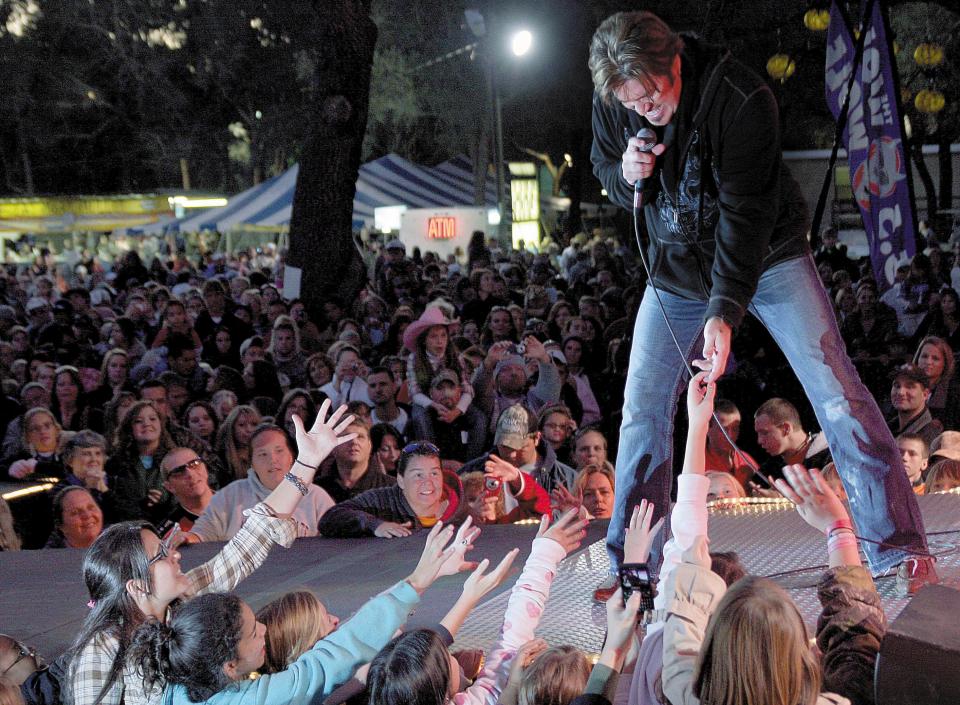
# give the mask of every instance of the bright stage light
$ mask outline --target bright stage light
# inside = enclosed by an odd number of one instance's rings
[[[530,31],[526,30],[517,31],[512,37],[511,42],[511,48],[514,55],[519,57],[523,56],[529,52],[532,46],[533,37]]]

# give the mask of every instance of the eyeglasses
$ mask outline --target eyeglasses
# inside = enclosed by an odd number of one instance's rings
[[[179,532],[179,524],[175,524],[168,535],[164,540],[160,541],[157,553],[148,561],[148,567],[168,557],[172,551],[171,545],[173,539]]]
[[[425,454],[440,455],[440,451],[438,447],[430,442],[422,441],[416,441],[405,446],[400,452],[404,455]]]
[[[35,647],[26,646],[18,642],[14,642],[18,651],[18,656],[11,664],[0,673],[0,676],[4,676],[19,663],[26,658],[32,658],[34,661],[38,669],[42,666],[43,661],[41,657],[38,656]]]
[[[204,464],[204,462],[201,458],[197,457],[183,464],[170,469],[166,474],[166,478],[169,479],[182,473],[187,470],[192,469]]]
[[[635,105],[639,105],[645,102],[656,103],[657,101],[662,95],[663,88],[660,82],[656,80],[651,81],[654,90],[649,95],[635,96],[625,96],[621,100],[625,107],[626,107],[629,102]]]

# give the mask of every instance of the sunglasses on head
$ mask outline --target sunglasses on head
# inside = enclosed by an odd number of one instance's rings
[[[405,455],[422,454],[430,454],[440,456],[440,449],[435,445],[429,442],[423,441],[418,441],[406,445],[400,452]]]

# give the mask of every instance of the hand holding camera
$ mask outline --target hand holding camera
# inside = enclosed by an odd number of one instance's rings
[[[484,465],[485,483],[490,480],[495,480],[499,483],[509,483],[516,484],[521,482],[521,473],[515,466],[491,453]]]

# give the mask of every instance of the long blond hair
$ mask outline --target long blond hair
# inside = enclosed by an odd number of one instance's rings
[[[22,695],[20,687],[10,680],[4,677],[0,677],[0,705],[24,705],[25,701]]]
[[[252,405],[239,405],[233,408],[217,431],[216,449],[226,462],[228,473],[231,479],[242,479],[247,476],[249,463],[251,455],[249,447],[238,447],[235,440],[234,428],[241,415],[251,415],[254,419],[254,426],[258,425],[261,420],[260,414]]]
[[[694,693],[703,705],[813,705],[818,698],[822,678],[819,664],[809,645],[807,631],[797,607],[784,590],[768,579],[750,576],[737,581],[724,595],[708,623],[694,678]]]
[[[594,474],[600,474],[607,478],[610,485],[611,491],[615,491],[615,471],[609,461],[605,461],[602,465],[591,463],[583,467],[579,472],[575,480],[573,489],[574,494],[584,489],[590,477]]]
[[[263,607],[257,614],[257,620],[265,624],[266,656],[262,672],[271,673],[282,671],[327,635],[324,618],[326,611],[322,603],[312,592],[305,590],[289,592]]]
[[[574,647],[565,645],[547,649],[524,671],[521,681],[517,700],[519,705],[566,705],[583,692],[588,680],[591,667],[584,654]]]

